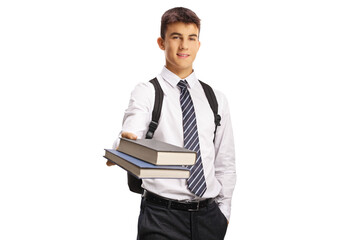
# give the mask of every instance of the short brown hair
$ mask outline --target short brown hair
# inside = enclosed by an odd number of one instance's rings
[[[191,10],[186,8],[181,7],[177,7],[168,10],[164,13],[161,19],[161,29],[160,33],[162,39],[165,39],[166,29],[167,31],[167,25],[177,22],[189,23],[193,23],[196,25],[200,33],[200,20],[196,14]]]

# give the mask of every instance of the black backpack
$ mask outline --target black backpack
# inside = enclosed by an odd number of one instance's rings
[[[159,119],[160,118],[163,100],[163,96],[164,94],[160,85],[156,77],[149,81],[154,85],[155,91],[155,98],[154,107],[152,113],[152,120],[149,125],[148,131],[146,135],[146,139],[152,139],[154,133],[157,128]],[[206,96],[214,115],[215,128],[213,141],[215,140],[215,136],[216,132],[218,126],[220,126],[221,117],[218,113],[218,105],[216,97],[212,88],[208,85],[201,81],[200,82],[203,88]],[[142,180],[134,176],[128,172],[128,184],[130,191],[137,193],[142,194],[144,190],[141,186]]]

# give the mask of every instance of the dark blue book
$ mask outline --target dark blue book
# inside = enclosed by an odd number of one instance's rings
[[[105,149],[105,158],[111,161],[117,165],[121,167],[135,176],[139,178],[189,178],[189,170],[186,166],[166,165],[157,165],[151,164],[129,155],[112,149]]]

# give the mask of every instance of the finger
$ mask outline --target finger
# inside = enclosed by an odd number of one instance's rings
[[[107,160],[106,164],[107,166],[111,166],[116,165],[114,163],[109,160]]]
[[[122,132],[121,136],[124,138],[135,140],[137,139],[137,136],[135,134],[128,132]]]

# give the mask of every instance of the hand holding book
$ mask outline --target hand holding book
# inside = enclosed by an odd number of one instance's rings
[[[121,137],[124,138],[135,140],[137,139],[137,136],[135,134],[128,132],[122,132]],[[116,164],[109,160],[107,160],[106,164],[107,166],[111,166],[116,165]]]
[[[196,158],[196,152],[174,145],[153,139],[129,139],[130,137],[135,138],[137,137],[133,134],[125,133],[121,135],[127,138],[122,137],[116,150],[112,149],[105,149],[105,153],[104,157],[114,164],[107,164],[110,166],[115,164],[127,171],[131,174],[140,179],[145,178],[188,178],[190,173],[188,166],[194,165]]]

